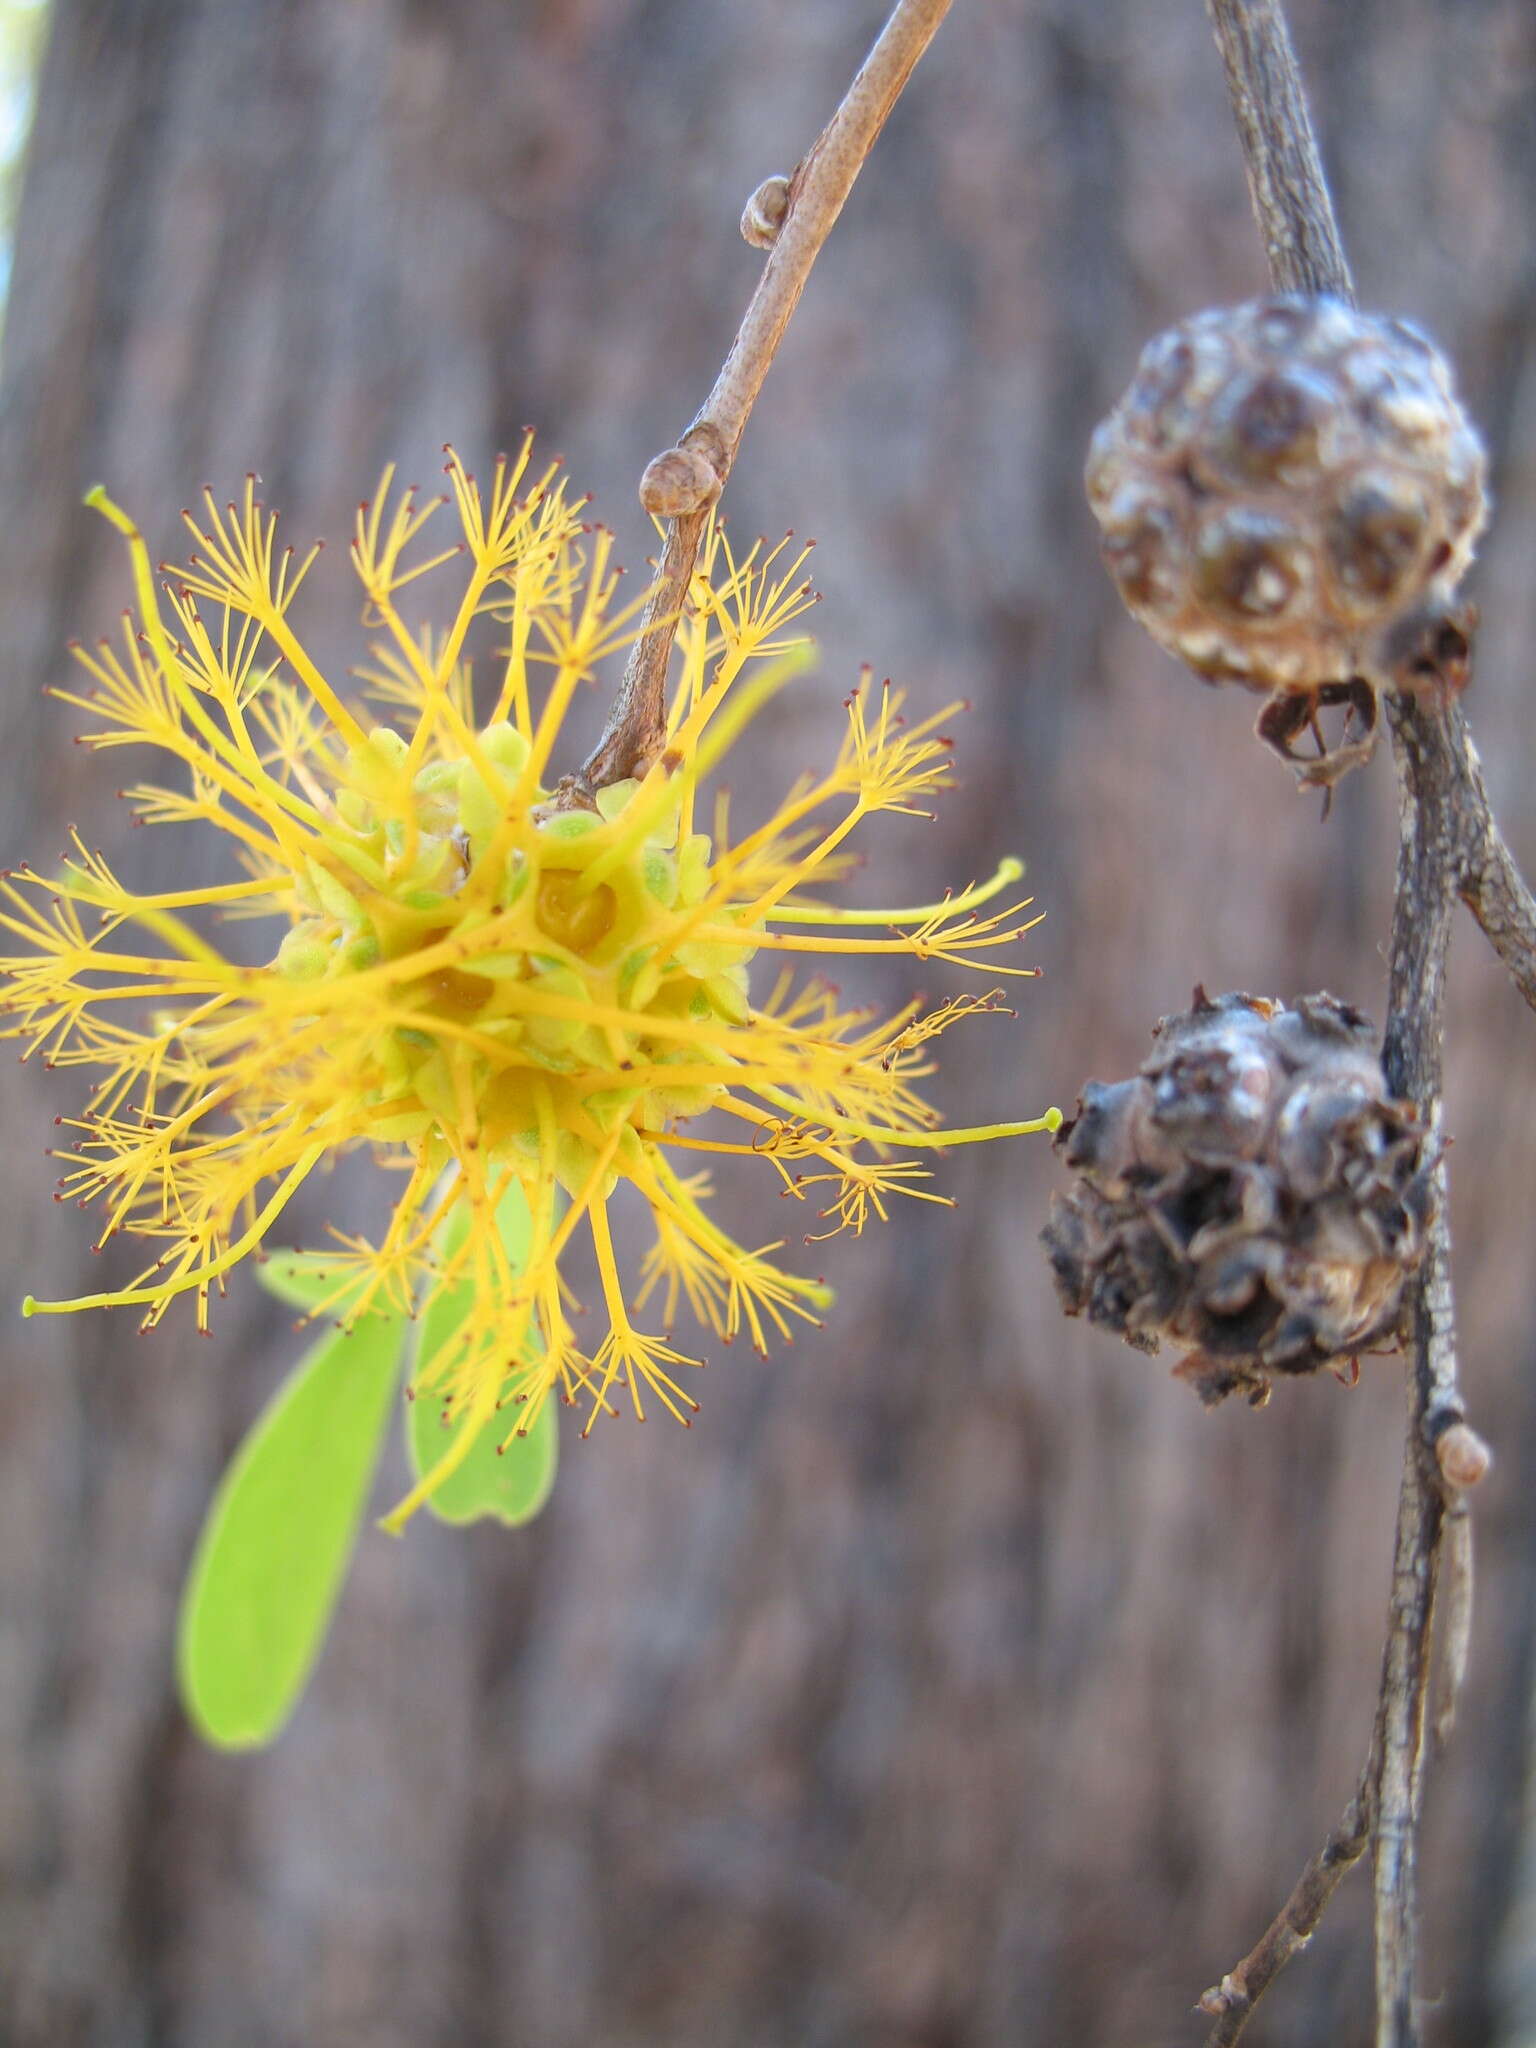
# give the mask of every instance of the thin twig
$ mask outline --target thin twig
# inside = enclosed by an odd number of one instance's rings
[[[1370,1842],[1376,1766],[1374,1751],[1352,1800],[1323,1847],[1307,1864],[1287,1901],[1253,1949],[1214,1987],[1201,1996],[1198,2009],[1217,2019],[1207,2038],[1204,2048],[1233,2048],[1254,2008],[1280,1970],[1308,1943],[1339,1883],[1360,1858]]]
[[[1416,1948],[1417,1854],[1432,1629],[1447,1492],[1433,1453],[1437,1436],[1463,1417],[1457,1382],[1448,1192],[1443,1161],[1436,1168],[1437,1207],[1423,1267],[1408,1301],[1413,1360],[1408,1389],[1409,1412],[1377,1722],[1380,1761],[1374,1834],[1377,2048],[1412,2048],[1419,2036],[1413,2001]],[[1382,1062],[1390,1088],[1437,1115],[1442,1089],[1445,976],[1458,879],[1458,810],[1465,779],[1450,771],[1465,728],[1454,708],[1396,695],[1387,704],[1400,789],[1400,833],[1389,966],[1388,1016]]]
[[[1437,1748],[1444,1748],[1453,1733],[1470,1656],[1473,1570],[1473,1523],[1466,1501],[1459,1499],[1446,1512],[1437,1600],[1441,1609],[1440,1698],[1433,1726]]]
[[[665,749],[665,681],[672,643],[708,513],[730,473],[744,426],[818,255],[902,89],[948,10],[951,0],[900,0],[837,110],[789,180],[770,180],[749,203],[742,229],[751,241],[772,241],[761,277],[708,400],[675,447],[652,460],[641,483],[642,504],[669,521],[662,561],[605,732],[580,771],[563,785],[559,801],[589,804],[593,791],[649,767]]]
[[[1279,290],[1334,294],[1354,303],[1353,284],[1321,166],[1299,70],[1279,0],[1207,0],[1242,146],[1253,208],[1264,241],[1271,280]]]
[[[1449,876],[1454,891],[1464,901],[1527,1004],[1536,1011],[1536,899],[1522,877],[1493,815],[1480,756],[1457,703],[1442,701],[1432,692],[1412,692],[1411,717],[1393,729],[1398,751],[1410,748],[1412,780],[1421,800],[1432,799],[1433,816],[1423,821],[1436,840],[1436,874]],[[1410,671],[1420,666],[1410,649],[1402,665]],[[1426,619],[1425,628],[1445,627],[1445,617]]]
[[[1494,822],[1483,783],[1480,758],[1465,735],[1456,755],[1458,766],[1471,773],[1475,798],[1462,807],[1459,821],[1468,837],[1460,879],[1460,893],[1527,1004],[1536,1011],[1536,900],[1520,874],[1510,852]]]
[[[1439,1169],[1439,1205],[1426,1260],[1406,1305],[1413,1359],[1387,1636],[1370,1758],[1349,1816],[1374,1843],[1378,2048],[1412,2048],[1418,2037],[1413,1998],[1417,1848],[1432,1624],[1445,1528],[1459,1506],[1459,1489],[1486,1470],[1487,1451],[1464,1421],[1457,1381],[1447,1190]],[[1389,1086],[1437,1118],[1441,1091],[1444,986],[1453,902],[1466,900],[1528,1002],[1536,1008],[1536,908],[1495,825],[1475,750],[1455,704],[1431,689],[1393,694],[1388,709],[1400,790],[1400,834],[1383,1061]],[[1352,283],[1315,145],[1300,78],[1279,0],[1208,0],[1247,166],[1250,191],[1277,288],[1353,296]],[[1310,1932],[1340,1875],[1337,1830],[1257,1949],[1223,1983],[1236,1987],[1207,2048],[1234,2043],[1267,1984]],[[1454,1635],[1464,1640],[1468,1595],[1459,1580]],[[1451,1694],[1460,1683],[1452,1644]]]

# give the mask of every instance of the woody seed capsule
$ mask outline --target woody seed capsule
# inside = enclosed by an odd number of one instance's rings
[[[1422,1259],[1432,1207],[1436,1142],[1412,1106],[1388,1095],[1373,1029],[1360,1014],[1327,994],[1301,998],[1293,1006],[1235,993],[1212,1001],[1197,989],[1192,1010],[1157,1025],[1154,1050],[1137,1075],[1119,1083],[1086,1083],[1075,1119],[1063,1125],[1054,1146],[1076,1178],[1069,1194],[1055,1196],[1044,1237],[1063,1309],[1115,1331],[1137,1348],[1154,1351],[1164,1339],[1191,1352],[1179,1369],[1208,1405],[1239,1389],[1258,1402],[1267,1397],[1271,1373],[1301,1374],[1393,1340],[1405,1277]]]
[[[1368,730],[1374,723],[1373,673],[1381,634],[1412,610],[1450,599],[1487,517],[1485,450],[1455,396],[1449,366],[1425,336],[1407,322],[1360,313],[1336,299],[1291,295],[1200,313],[1148,343],[1128,392],[1092,437],[1085,479],[1108,567],[1127,607],[1157,640],[1211,683],[1233,682],[1286,698],[1353,702]],[[1265,736],[1282,749],[1313,706],[1266,717]]]

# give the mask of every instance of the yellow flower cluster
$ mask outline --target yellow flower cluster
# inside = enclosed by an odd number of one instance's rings
[[[430,1493],[497,1409],[523,1431],[553,1390],[596,1416],[622,1387],[640,1414],[648,1395],[686,1424],[688,1357],[635,1320],[653,1292],[669,1333],[681,1299],[717,1338],[784,1339],[828,1302],[826,1288],[735,1242],[709,1213],[707,1176],[684,1171],[688,1154],[760,1154],[831,1229],[858,1229],[896,1193],[936,1201],[915,1151],[1054,1125],[1054,1118],[945,1133],[913,1086],[941,1029],[998,1003],[995,991],[871,1023],[820,980],[795,981],[791,956],[894,952],[981,969],[1035,921],[984,907],[1019,878],[1018,863],[943,903],[896,911],[840,911],[810,897],[841,871],[849,834],[875,812],[919,812],[950,778],[944,714],[907,725],[890,690],[854,692],[838,758],[793,787],[766,823],[733,840],[723,799],[700,830],[700,786],[753,715],[807,660],[788,628],[814,597],[789,547],[734,556],[720,526],[709,532],[681,619],[666,755],[645,777],[598,791],[596,809],[561,807],[551,765],[575,691],[637,632],[641,603],[618,605],[610,536],[587,525],[555,468],[536,473],[528,443],[481,488],[450,453],[450,495],[423,504],[389,477],[359,513],[351,552],[376,640],[351,707],[320,674],[289,619],[312,561],[283,550],[249,480],[240,503],[186,515],[195,551],[158,582],[139,531],[100,491],[91,496],[130,546],[138,606],[120,645],[75,650],[92,687],[59,694],[91,715],[90,746],[149,745],[178,766],[175,778],[126,790],[140,820],[213,825],[232,851],[232,878],[162,894],[135,894],[83,840],[48,878],[23,868],[4,882],[6,1028],[51,1065],[85,1067],[95,1086],[63,1152],[62,1192],[102,1213],[101,1241],[123,1232],[149,1241],[153,1261],[130,1287],[28,1312],[133,1304],[151,1326],[185,1293],[205,1324],[210,1291],[264,1241],[305,1180],[331,1155],[367,1143],[404,1178],[379,1241],[337,1236],[334,1299],[350,1318],[375,1305],[409,1311],[434,1287],[470,1285],[474,1308],[425,1371],[456,1429],[445,1457],[395,1513],[396,1524]],[[578,1350],[560,1274],[562,1252],[582,1228],[595,1248],[608,1329],[590,1356]],[[639,1193],[655,1229],[637,1292],[625,1292],[611,1238],[607,1203],[621,1184]],[[446,632],[408,624],[401,593],[451,564],[465,573]],[[210,933],[236,915],[278,924],[265,966],[227,958]],[[435,553],[418,537],[451,501],[464,542]],[[523,1204],[527,1255],[509,1250],[507,1203]],[[467,644],[477,624],[495,645],[474,681]]]

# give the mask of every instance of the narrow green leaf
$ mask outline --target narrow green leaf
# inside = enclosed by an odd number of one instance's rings
[[[218,1748],[241,1749],[269,1744],[285,1725],[313,1669],[354,1546],[393,1404],[404,1325],[369,1316],[352,1329],[330,1332],[308,1352],[253,1426],[221,1481],[204,1524],[183,1596],[179,1622],[178,1673],[183,1703],[198,1732]]]
[[[503,1452],[500,1447],[516,1424],[515,1411],[503,1411],[479,1426],[478,1439],[427,1500],[429,1511],[443,1521],[460,1525],[489,1517],[515,1527],[532,1519],[546,1503],[554,1482],[558,1456],[558,1419],[554,1403],[547,1400],[526,1436],[511,1435]],[[473,1286],[467,1281],[440,1287],[423,1305],[410,1372],[413,1385],[454,1335],[472,1306]],[[406,1433],[409,1456],[417,1479],[432,1471],[452,1442],[451,1425],[444,1427],[440,1403],[429,1388],[409,1404]],[[516,1184],[498,1207],[498,1222],[508,1255],[516,1266],[526,1261],[531,1225],[527,1202]],[[462,1245],[468,1218],[457,1212],[446,1225],[437,1250],[447,1259]]]
[[[369,1277],[355,1266],[342,1263],[334,1254],[291,1251],[279,1251],[268,1255],[254,1267],[259,1282],[268,1292],[287,1305],[338,1320],[344,1318]],[[399,1320],[393,1311],[380,1307],[369,1310],[369,1319]]]

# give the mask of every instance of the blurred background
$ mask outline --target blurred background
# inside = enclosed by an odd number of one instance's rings
[[[1171,2048],[1202,2036],[1192,2003],[1256,1938],[1353,1789],[1372,1717],[1402,1441],[1397,1361],[1206,1416],[1166,1368],[1060,1319],[1036,1239],[1058,1171],[1043,1139],[957,1152],[942,1170],[957,1209],[918,1208],[821,1254],[841,1296],[829,1326],[771,1362],[721,1357],[693,1434],[614,1423],[569,1451],[551,1508],[527,1531],[367,1533],[309,1698],[271,1754],[230,1759],[195,1744],[171,1693],[174,1604],[210,1488],[296,1350],[288,1316],[241,1278],[201,1344],[181,1317],[142,1343],[128,1315],[0,1325],[0,2038],[24,2048],[449,2048]],[[0,381],[0,858],[51,861],[73,819],[136,879],[196,861],[172,834],[126,837],[115,760],[72,747],[73,714],[41,696],[71,637],[109,630],[129,591],[121,549],[79,498],[100,477],[169,553],[179,505],[258,470],[293,539],[329,534],[301,621],[336,664],[360,650],[344,545],[354,507],[390,457],[430,484],[449,438],[475,467],[532,421],[614,528],[637,581],[651,543],[634,484],[706,394],[761,261],[735,232],[745,195],[808,146],[882,20],[877,0],[58,0],[24,10],[0,113],[19,133],[28,99],[27,36],[47,26],[15,223]],[[1347,782],[1327,823],[1251,738],[1252,700],[1201,689],[1115,611],[1079,483],[1084,444],[1156,328],[1264,284],[1218,65],[1198,0],[958,0],[829,242],[749,429],[726,502],[735,533],[814,533],[824,668],[754,733],[752,779],[771,783],[826,753],[861,659],[929,705],[970,697],[940,822],[887,835],[870,891],[911,902],[1020,853],[1047,914],[1017,1011],[956,1038],[936,1095],[959,1124],[1072,1104],[1083,1078],[1128,1073],[1195,982],[1287,996],[1323,987],[1381,1017],[1396,811],[1386,758]],[[1469,710],[1516,853],[1536,870],[1536,731],[1526,708],[1536,627],[1536,17],[1526,0],[1308,0],[1294,20],[1365,304],[1420,318],[1450,350],[1492,447],[1499,512],[1474,579],[1485,627]],[[1429,1783],[1423,1987],[1439,2048],[1536,2040],[1536,1798],[1528,1794],[1536,1623],[1536,1030],[1468,922],[1456,940],[1448,1107],[1466,1392],[1499,1462],[1477,1502],[1480,1590],[1464,1723]],[[50,1120],[72,1105],[66,1077],[4,1064],[0,1297],[86,1287],[88,1221],[51,1203]],[[1359,1872],[1251,2030],[1256,2045],[1370,2040],[1368,1878]],[[727,1193],[746,1242],[784,1228],[769,1187]]]

